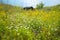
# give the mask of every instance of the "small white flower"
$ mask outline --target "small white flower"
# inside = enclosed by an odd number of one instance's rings
[[[26,27],[23,28],[28,29]]]
[[[24,26],[19,26],[22,28]]]
[[[26,28],[29,29],[29,27]]]
[[[48,32],[48,36],[49,35],[52,33]]]
[[[55,31],[59,30],[57,29],[56,27]]]
[[[40,28],[40,27],[39,26],[39,28]]]
[[[54,30],[54,28],[51,28],[51,30]]]
[[[20,35],[20,33],[17,33],[17,35]]]
[[[16,29],[16,32],[18,32],[18,29]]]
[[[14,26],[10,26],[9,29],[10,29]]]

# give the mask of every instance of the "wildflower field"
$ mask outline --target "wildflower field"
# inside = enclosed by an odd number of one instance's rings
[[[0,4],[0,40],[60,40],[60,6],[54,6],[49,9],[45,8],[47,9],[37,10],[39,9],[29,10],[24,10],[19,7],[8,5],[4,5]]]

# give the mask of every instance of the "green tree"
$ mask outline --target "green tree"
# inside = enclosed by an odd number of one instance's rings
[[[44,7],[44,3],[42,2],[38,4],[37,4],[36,8],[38,9],[42,9]]]

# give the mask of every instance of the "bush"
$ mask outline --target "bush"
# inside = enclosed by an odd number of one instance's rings
[[[38,6],[35,8],[39,9],[42,9],[44,6],[43,2],[40,3],[36,5]]]

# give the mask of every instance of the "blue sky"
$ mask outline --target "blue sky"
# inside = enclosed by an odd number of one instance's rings
[[[45,5],[46,6],[50,6],[60,4],[60,0],[0,0],[0,4],[1,2],[5,4],[9,4],[19,6],[23,6],[23,7],[27,6],[31,6],[36,7],[36,4],[40,3],[42,1]]]

